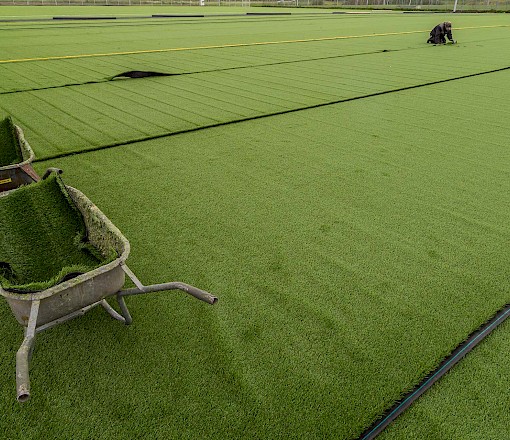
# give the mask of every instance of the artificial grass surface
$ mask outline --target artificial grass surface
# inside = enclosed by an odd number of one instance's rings
[[[22,92],[1,95],[0,111],[13,116],[26,130],[27,139],[37,147],[37,159],[213,125],[357,97],[507,67],[508,28],[483,28],[495,25],[495,18],[489,15],[481,24],[479,17],[465,16],[456,18],[459,27],[473,27],[477,29],[454,31],[461,43],[457,46],[433,47],[423,44],[428,32],[405,35],[370,36],[375,30],[379,32],[426,28],[430,18],[397,16],[332,18],[318,22],[316,17],[310,18],[299,38],[339,35],[366,35],[355,39],[259,46],[200,49],[171,52],[6,64],[0,65],[5,74],[0,82],[3,91],[26,90]],[[176,38],[171,24],[146,25],[138,23],[131,38],[144,43],[144,48],[160,48],[161,44],[153,44],[150,35],[165,43],[165,48],[197,47],[220,43],[287,40],[298,37],[293,19],[286,17],[282,23],[284,35],[275,32],[272,20],[246,23],[229,22],[183,24],[178,30],[189,29],[190,39],[183,42]],[[124,80],[64,87],[64,85],[100,81],[119,72],[133,69],[192,74],[153,79]],[[100,54],[127,49],[104,41],[106,35],[116,38],[126,38],[116,25],[96,29],[101,45]],[[48,38],[75,39],[73,26],[52,30]],[[90,53],[90,37],[84,51],[82,38],[69,47],[69,54]],[[195,35],[196,26],[203,31],[201,43]],[[504,16],[498,19],[500,25],[510,24]],[[162,39],[161,30],[168,33],[168,40]],[[24,47],[32,47],[28,36]],[[30,76],[26,76],[27,63],[30,67]],[[215,35],[215,40],[209,40],[207,35]],[[41,29],[35,31],[39,40]],[[17,52],[13,58],[25,55]],[[216,36],[220,28],[224,34]],[[37,88],[58,87],[42,90]]]
[[[145,283],[179,279],[206,288],[222,298],[213,310],[188,300],[158,296],[130,300],[136,323],[127,330],[97,313],[47,336],[35,377],[46,384],[46,395],[9,418],[10,433],[32,418],[41,406],[57,405],[48,415],[55,422],[67,414],[66,406],[78,398],[87,410],[86,434],[73,427],[39,427],[37,435],[112,437],[130,434],[147,438],[157,435],[168,438],[325,438],[353,438],[510,297],[505,274],[508,208],[505,157],[504,124],[487,125],[474,136],[473,120],[478,117],[460,91],[470,87],[473,103],[483,107],[485,121],[503,116],[506,97],[497,86],[506,75],[502,72],[489,83],[479,78],[407,92],[392,98],[386,96],[197,133],[52,161],[66,170],[70,182],[90,195],[128,237],[133,247],[129,264]],[[63,352],[52,337],[62,342],[70,331],[80,340],[98,325],[105,329],[85,344],[70,342],[74,353],[64,357],[60,383],[43,373]],[[436,112],[436,103],[448,92],[457,115],[448,119]],[[88,356],[109,366],[107,372],[82,371],[80,365]],[[109,409],[122,397],[128,406],[111,414]],[[385,118],[367,127],[361,115],[374,121],[377,114]],[[455,131],[448,143],[435,141]],[[126,369],[134,377],[126,383],[122,378]],[[491,139],[480,148],[480,138]],[[68,390],[66,380],[77,386]],[[76,368],[82,374],[76,383]]]
[[[50,176],[48,179],[19,189],[0,199],[0,274],[0,283],[4,289],[13,290],[23,293],[42,290],[55,284],[65,276],[73,272],[85,273],[103,264],[106,259],[92,246],[86,242],[86,232],[84,223],[81,215],[65,191],[63,184],[58,177]]]
[[[429,392],[380,436],[381,440],[415,439],[434,440],[459,439],[472,440],[485,439],[504,440],[508,438],[508,409],[510,405],[506,375],[508,363],[508,353],[506,348],[510,342],[510,324],[505,322],[491,337],[471,355],[465,359],[451,372],[441,380],[440,384]]]
[[[97,311],[40,337],[32,371],[34,398],[28,406],[17,407],[9,387],[2,388],[1,427],[12,438],[244,438],[354,438],[509,298],[506,276],[508,231],[507,126],[507,71],[488,75],[137,144],[38,164],[40,173],[49,164],[63,167],[69,182],[85,192],[129,238],[132,248],[129,264],[145,284],[179,279],[209,290],[222,298],[214,310],[190,299],[159,295],[129,299],[135,322],[127,329]],[[498,29],[472,30],[469,46],[424,47],[419,56],[388,52],[367,57],[393,55],[391,63],[323,64],[306,73],[311,76],[330,66],[328,86],[340,88],[337,78],[357,66],[358,72],[348,77],[347,86],[379,89],[454,73],[472,72],[504,63],[508,37]],[[240,99],[240,106],[224,90],[240,86],[227,75],[214,78],[219,89],[210,95],[203,92],[211,77],[186,85],[192,93],[198,87],[196,103],[214,98],[225,112],[268,111]],[[280,81],[278,99],[308,103],[327,90],[311,81],[298,93],[301,75],[286,84],[276,69],[264,75],[265,82]],[[39,99],[38,92],[30,92],[18,114],[29,126],[41,107],[48,124],[55,119],[53,93]],[[1,354],[3,382],[12,382],[13,352],[21,338],[14,322],[3,332],[5,349]],[[153,131],[146,111],[133,112],[122,94],[123,117],[131,117],[129,135]],[[39,153],[70,147],[53,133],[46,144],[29,140]],[[285,51],[256,49],[256,58],[284,59]],[[81,133],[83,128],[69,116],[60,133]],[[114,139],[127,135],[124,127],[102,130]],[[120,82],[111,85],[134,93],[140,83]],[[163,83],[155,82],[154,100],[169,89]],[[333,51],[341,45],[324,42],[310,48],[310,53],[326,46]],[[5,303],[0,308],[1,321],[13,320]],[[355,77],[371,68],[379,73],[358,81]],[[384,47],[374,39],[364,49]],[[395,38],[401,48],[409,36]],[[132,102],[149,103],[147,95]],[[90,124],[93,111],[82,120]],[[46,424],[36,423],[44,413]],[[480,26],[486,18],[474,17]],[[48,374],[58,368],[60,375]]]
[[[0,167],[22,162],[23,159],[18,141],[15,132],[14,125],[11,118],[7,117],[0,121]]]

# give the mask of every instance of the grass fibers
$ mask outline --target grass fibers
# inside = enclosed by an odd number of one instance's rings
[[[506,273],[508,265],[508,98],[505,71],[233,124],[228,122],[472,74],[508,66],[508,30],[508,18],[502,15],[373,14],[358,16],[320,15],[255,18],[237,17],[104,23],[3,23],[0,30],[8,36],[6,59],[200,46],[412,31],[420,33],[326,41],[19,63],[1,64],[0,89],[10,94],[0,95],[0,109],[22,126],[39,160],[37,171],[54,165],[64,169],[66,182],[85,192],[131,241],[130,266],[145,284],[180,280],[211,291],[221,298],[214,308],[171,293],[128,299],[135,323],[126,329],[97,310],[39,336],[32,366],[33,398],[26,406],[15,405],[11,387],[2,387],[0,423],[8,438],[325,438],[352,439],[438,364],[456,345],[510,299]],[[457,424],[452,432],[431,416],[425,427],[436,427],[427,438],[504,438],[504,389],[490,386],[498,395],[483,407],[497,414],[498,424]],[[420,438],[419,417],[435,408],[470,408],[470,404],[451,405],[460,388],[453,383],[386,436]],[[20,333],[5,303],[0,309],[4,330],[0,372],[3,383],[13,383],[14,351],[20,341]],[[426,46],[427,30],[448,17],[454,22],[455,46]],[[136,69],[190,74],[160,78],[75,85]],[[227,125],[96,151],[100,146],[189,130],[219,123]],[[504,343],[502,336],[471,355],[482,356]],[[498,353],[491,378],[507,358]],[[52,160],[58,154],[88,152]]]

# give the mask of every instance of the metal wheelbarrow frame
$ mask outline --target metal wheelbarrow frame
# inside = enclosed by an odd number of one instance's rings
[[[18,126],[14,124],[14,128],[16,139],[20,148],[23,161],[12,165],[0,166],[0,192],[9,191],[17,188],[20,186],[25,185],[39,181],[39,177],[32,167],[31,163],[34,159],[34,154],[29,144],[26,140],[22,129]]]
[[[97,306],[102,306],[111,316],[127,325],[131,324],[132,319],[124,300],[126,296],[169,290],[181,290],[209,304],[214,304],[218,301],[216,297],[205,291],[181,282],[173,282],[144,286],[125,263],[130,251],[130,243],[111,222],[85,195],[75,188],[65,185],[69,195],[83,216],[90,243],[106,254],[106,250],[113,246],[119,256],[109,263],[64,282],[35,293],[14,293],[0,288],[0,293],[7,301],[17,321],[25,327],[24,339],[16,355],[16,379],[17,401],[26,402],[30,397],[29,362],[33,351],[36,334],[81,315]],[[105,299],[111,296],[115,296],[120,309],[120,314]],[[136,287],[122,290],[126,275],[131,279]]]

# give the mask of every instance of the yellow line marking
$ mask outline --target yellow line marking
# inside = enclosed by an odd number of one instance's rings
[[[351,39],[412,34],[428,32],[430,31],[418,30],[416,31],[411,31],[382,33],[359,35],[326,37],[307,39],[273,41],[216,45],[175,48],[155,49],[132,51],[103,53],[85,54],[57,56],[15,59],[0,60],[0,64],[28,62],[35,61],[61,60],[72,59],[126,55],[131,55],[157,53],[213,49],[257,46],[283,44],[328,41],[347,39]],[[506,27],[510,27],[510,25],[487,25],[489,26],[466,27],[455,28],[452,30],[461,30]]]

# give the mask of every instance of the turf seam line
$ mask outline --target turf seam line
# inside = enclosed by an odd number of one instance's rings
[[[0,95],[7,95],[11,94],[31,92],[47,90],[62,88],[70,87],[79,86],[109,82],[109,79],[105,79],[99,80],[88,81],[80,83],[71,83],[54,86],[41,87],[37,88],[12,90],[0,92]]]
[[[385,416],[374,423],[362,433],[358,440],[371,440],[375,438],[388,426],[395,420],[442,377],[471,351],[494,330],[510,316],[510,304],[507,304],[476,330],[469,335],[467,339],[460,344],[441,362],[437,368],[430,373],[414,388],[402,399],[386,412]]]
[[[510,70],[510,65],[506,67],[440,80],[409,86],[362,95],[354,97],[331,101],[270,113],[246,117],[228,121],[215,123],[192,128],[163,133],[142,138],[138,138],[90,148],[65,152],[34,160],[33,162],[45,162],[49,160],[96,151],[103,150],[136,143],[174,136],[186,133],[190,133],[213,128],[277,116],[339,104],[369,98],[435,85],[469,78],[494,73]]]
[[[73,59],[111,56],[144,54],[149,53],[159,53],[179,51],[218,49],[238,47],[246,47],[270,45],[317,42],[329,41],[387,36],[394,36],[430,32],[430,30],[418,30],[414,31],[410,31],[368,34],[360,35],[326,37],[306,39],[288,40],[259,42],[247,43],[236,43],[219,45],[157,49],[151,49],[143,50],[105,53],[87,54],[70,55],[43,57],[15,59],[0,60],[0,64],[28,62]],[[510,27],[510,25],[491,25],[486,26],[455,28],[455,30],[478,29],[487,28]]]
[[[189,72],[173,73],[169,73],[163,76],[179,76],[200,74],[209,73],[255,68],[289,64],[301,63],[324,60],[376,54],[402,51],[405,50],[417,49],[415,48],[411,48],[409,49],[384,49],[368,52],[364,52],[358,53],[324,57],[287,61],[282,61],[271,63],[257,64],[224,68]],[[112,79],[110,78],[106,79],[87,81],[80,83],[71,83],[59,85],[26,89],[13,90],[0,92],[0,95],[5,95],[19,93],[38,91],[69,87],[96,84],[107,83]]]

